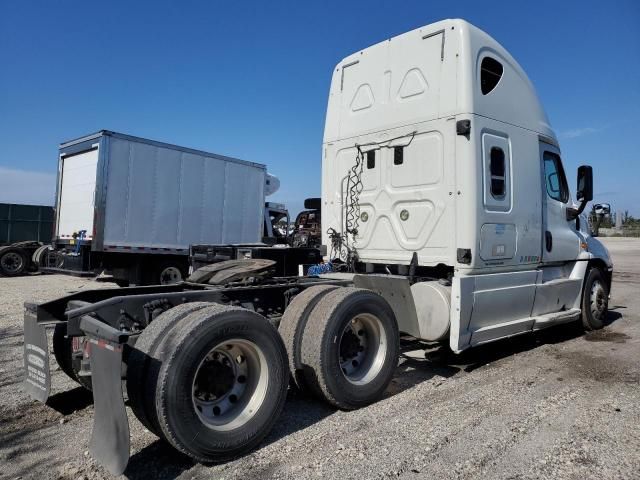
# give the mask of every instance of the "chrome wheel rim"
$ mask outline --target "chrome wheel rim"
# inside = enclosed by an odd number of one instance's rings
[[[387,337],[381,321],[378,317],[369,313],[357,315],[347,323],[340,336],[339,349],[339,361],[341,370],[346,379],[351,383],[357,385],[367,384],[377,376],[383,367],[386,356]]]
[[[178,283],[182,281],[182,274],[178,268],[172,266],[166,268],[161,271],[160,276],[160,284],[165,285]]]
[[[195,410],[202,423],[213,430],[226,431],[240,427],[255,415],[265,398],[268,385],[268,367],[265,356],[255,343],[244,339],[232,339],[219,344],[209,351],[200,363],[196,372],[192,386],[192,399]]]
[[[603,320],[607,310],[608,306],[608,298],[605,290],[602,284],[599,280],[595,280],[592,284],[590,294],[590,307],[591,313],[593,317],[599,320]]]
[[[13,252],[9,252],[2,256],[1,262],[3,269],[7,272],[11,273],[15,273],[19,271],[23,266],[23,260],[22,256],[17,253]]]

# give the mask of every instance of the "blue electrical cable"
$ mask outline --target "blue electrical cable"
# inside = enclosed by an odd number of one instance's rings
[[[333,271],[333,266],[331,262],[330,262],[319,264],[309,267],[307,274],[309,276],[318,276],[321,274],[328,273]]]

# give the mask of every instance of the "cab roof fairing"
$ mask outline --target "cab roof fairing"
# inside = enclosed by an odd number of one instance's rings
[[[327,110],[323,143],[341,140],[340,129],[342,110],[341,88],[343,69],[359,62],[362,57],[402,37],[418,36],[422,38],[444,30],[445,42],[457,46],[457,78],[444,78],[440,80],[440,86],[446,82],[456,82],[455,111],[440,112],[439,117],[466,114],[478,114],[534,131],[557,142],[557,138],[551,127],[547,116],[533,85],[522,68],[509,52],[488,34],[463,19],[446,19],[390,38],[347,56],[336,65],[333,72]],[[503,77],[495,89],[486,95],[480,92],[480,63],[486,55],[492,56],[504,66]],[[450,47],[444,49],[445,53],[444,61],[451,61],[452,51]],[[380,130],[397,127],[380,124]],[[363,130],[362,134],[370,133]]]

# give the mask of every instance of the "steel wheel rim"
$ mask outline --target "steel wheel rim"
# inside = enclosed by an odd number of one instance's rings
[[[387,337],[381,321],[377,316],[369,313],[355,315],[347,324],[340,335],[338,356],[341,370],[345,378],[351,383],[357,385],[367,384],[377,376],[383,367],[386,356]]]
[[[590,294],[590,309],[593,317],[597,319],[602,320],[607,310],[608,301],[605,289],[599,280],[595,280],[592,284]]]
[[[177,267],[170,266],[162,270],[160,274],[160,284],[165,285],[178,283],[182,281],[182,275],[180,271]]]
[[[197,368],[192,385],[192,399],[195,410],[202,423],[209,428],[219,431],[226,431],[241,427],[254,416],[265,399],[268,385],[268,366],[262,350],[253,342],[243,339],[231,339],[217,345],[208,352]]]
[[[14,273],[18,271],[22,268],[23,264],[23,260],[22,256],[15,252],[9,252],[2,256],[2,266],[4,270],[10,273]]]

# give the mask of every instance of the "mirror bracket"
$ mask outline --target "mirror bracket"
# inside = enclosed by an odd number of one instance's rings
[[[586,205],[586,202],[583,202],[578,209],[570,207],[567,207],[566,212],[566,220],[569,221],[575,220],[580,214]]]

